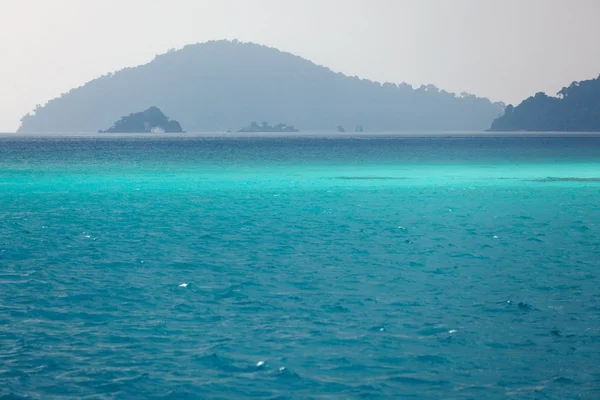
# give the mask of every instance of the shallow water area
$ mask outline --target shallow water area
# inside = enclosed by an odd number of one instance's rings
[[[599,244],[600,135],[514,135],[346,136],[314,135],[254,137],[195,135],[171,137],[0,137],[0,398],[248,398],[546,398],[600,398],[600,339]]]

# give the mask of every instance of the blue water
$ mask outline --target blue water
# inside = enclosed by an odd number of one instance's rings
[[[198,398],[333,399],[367,398],[462,399],[600,399],[600,136],[574,136],[311,138],[200,138],[0,138],[0,399],[194,399]]]

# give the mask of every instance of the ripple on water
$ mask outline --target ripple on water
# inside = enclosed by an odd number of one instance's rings
[[[595,183],[600,183],[600,177],[548,177],[546,178],[528,180],[531,182],[547,183],[554,182],[572,182]]]
[[[376,181],[381,180],[379,181],[392,180],[406,180],[410,178],[404,177],[382,176],[337,176],[329,179],[340,180],[346,180],[369,181]]]
[[[535,164],[545,141],[521,142],[510,153],[510,139],[498,139],[503,146],[484,145],[474,137],[457,148],[454,142],[432,147],[437,140],[338,142],[335,152],[330,142],[281,139],[277,141],[173,141],[97,140],[43,141],[0,144],[3,186],[0,195],[0,397],[20,399],[183,398],[414,398],[418,399],[521,398],[597,398],[600,376],[595,373],[600,358],[599,231],[600,211],[596,181],[556,180],[535,184],[524,182],[525,176],[584,176],[598,164]],[[576,147],[577,140],[545,149],[552,160],[571,144],[574,158],[600,151],[600,141]],[[493,152],[499,156],[494,169],[477,166]],[[440,165],[450,148],[457,150],[452,163]],[[509,180],[487,179],[490,173],[517,178]],[[526,164],[505,163],[526,154]],[[411,156],[419,165],[398,165]]]

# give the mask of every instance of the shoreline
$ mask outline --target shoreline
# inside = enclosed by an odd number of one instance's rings
[[[251,133],[231,132],[209,132],[163,133],[99,133],[95,132],[83,133],[20,133],[0,132],[0,139],[43,139],[70,138],[93,139],[120,139],[124,138],[137,139],[190,139],[194,138],[203,139],[240,139],[281,138],[294,139],[310,138],[327,139],[333,139],[406,138],[491,138],[564,137],[591,137],[600,136],[600,132],[586,131],[581,132],[547,131],[534,132],[512,131],[507,132],[493,131],[446,131],[442,132],[436,131],[408,132],[381,132],[361,133],[349,132],[343,133],[332,131],[307,131],[305,132],[255,132]]]

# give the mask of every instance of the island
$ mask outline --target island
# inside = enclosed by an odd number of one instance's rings
[[[515,108],[512,104],[507,106],[502,116],[493,121],[490,131],[600,131],[600,76],[595,79],[575,82],[559,91],[556,97],[549,96],[545,93],[541,92],[525,100]]]
[[[252,133],[265,132],[300,132],[293,125],[289,125],[281,123],[274,126],[270,126],[267,122],[262,122],[260,125],[256,122],[252,122],[250,125],[237,131],[240,132],[248,132]]]
[[[113,126],[106,130],[99,130],[98,133],[183,133],[180,123],[165,116],[163,112],[158,108],[153,106],[144,111],[131,114],[123,117],[112,125]]]
[[[221,40],[189,45],[157,56],[146,64],[125,68],[96,77],[92,80],[38,106],[22,118],[18,133],[59,133],[96,131],[107,127],[125,113],[142,110],[141,106],[157,105],[182,123],[185,130],[196,132],[216,132],[228,129],[236,130],[259,118],[293,123],[304,131],[330,131],[338,124],[354,124],[346,131],[353,131],[356,124],[362,124],[368,132],[417,131],[481,131],[489,128],[493,120],[504,112],[504,104],[465,93],[452,93],[431,85],[412,86],[403,82],[384,83],[342,74],[293,54],[257,44]]]

